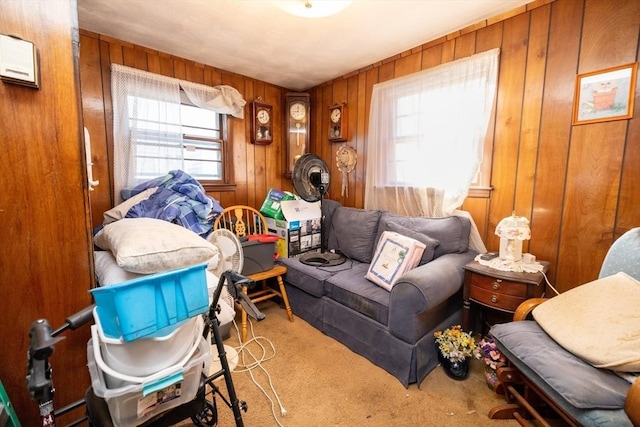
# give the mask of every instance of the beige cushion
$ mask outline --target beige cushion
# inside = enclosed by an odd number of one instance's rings
[[[103,226],[105,227],[94,236],[94,244],[103,250],[111,250],[118,266],[130,272],[142,274],[150,274],[173,269],[181,268],[206,262],[217,254],[217,247],[195,233],[181,226],[162,220],[151,218],[125,218]]]
[[[533,310],[533,316],[546,333],[567,350],[596,367],[626,372],[640,372],[640,282],[624,273],[617,274],[593,281],[567,291],[543,303]]]
[[[126,200],[120,204],[107,211],[103,215],[103,224],[107,224],[124,218],[130,209],[137,204],[147,199],[157,191],[157,187],[153,187],[143,191],[132,197]]]

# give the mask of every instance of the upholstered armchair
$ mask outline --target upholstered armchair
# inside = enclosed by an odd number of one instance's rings
[[[640,227],[628,231],[615,242],[609,250],[602,265],[598,279],[570,290],[550,299],[535,299],[524,302],[515,313],[513,322],[493,326],[490,332],[498,348],[509,360],[508,366],[498,370],[499,380],[503,382],[507,404],[492,409],[488,416],[495,419],[514,418],[523,426],[533,417],[542,425],[549,425],[545,419],[555,412],[570,426],[640,426],[640,353],[640,239]]]

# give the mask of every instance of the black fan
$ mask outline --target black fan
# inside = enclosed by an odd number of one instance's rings
[[[328,166],[323,159],[313,154],[304,154],[295,162],[292,174],[293,186],[300,197],[307,202],[313,202],[320,201],[322,211],[322,201],[330,183],[330,176]],[[341,255],[325,251],[325,246],[324,231],[325,227],[324,220],[324,213],[321,214],[321,253],[309,252],[300,256],[300,261],[305,264],[316,266],[335,266],[344,263],[346,259]]]

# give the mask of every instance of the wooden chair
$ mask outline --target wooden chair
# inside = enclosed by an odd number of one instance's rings
[[[225,228],[231,231],[238,237],[244,237],[253,234],[268,234],[268,229],[266,220],[262,214],[257,210],[251,207],[242,205],[237,205],[226,208],[216,219],[212,228],[216,229]],[[282,300],[290,321],[293,323],[294,319],[282,277],[287,272],[287,268],[282,265],[275,265],[274,267],[266,271],[248,275],[246,276],[260,285],[258,290],[247,293],[247,287],[243,289],[254,304],[271,298],[278,297]],[[240,305],[236,305],[241,312],[241,338],[242,342],[246,342],[247,330],[247,313]],[[276,278],[279,287],[279,291],[267,285],[267,279]]]

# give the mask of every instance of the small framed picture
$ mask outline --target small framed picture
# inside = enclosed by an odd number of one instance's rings
[[[637,76],[637,63],[625,65],[588,73],[580,74],[576,78],[573,114],[573,125],[632,118],[634,105],[636,76]]]

